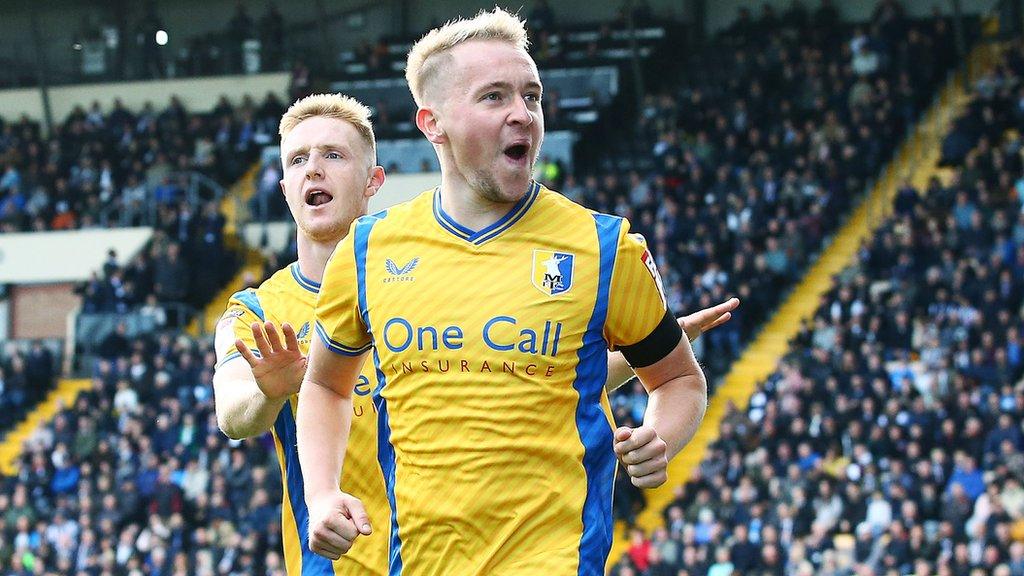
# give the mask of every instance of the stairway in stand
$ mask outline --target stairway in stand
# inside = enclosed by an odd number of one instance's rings
[[[636,522],[648,535],[663,522],[662,511],[674,498],[674,489],[691,477],[704,458],[707,448],[717,439],[720,424],[730,409],[745,410],[750,397],[758,385],[772,373],[789,348],[789,342],[798,332],[803,322],[811,319],[823,295],[832,287],[832,277],[853,262],[862,243],[872,236],[890,210],[898,188],[906,179],[922,191],[931,177],[943,171],[937,167],[942,138],[970,100],[968,90],[975,80],[994,66],[1003,46],[983,42],[972,51],[967,60],[966,70],[955,74],[942,89],[936,101],[926,112],[910,136],[906,139],[865,200],[854,210],[846,224],[837,232],[831,242],[732,367],[710,401],[706,415],[695,437],[669,465],[669,483],[646,493],[647,506]],[[629,547],[624,524],[618,522],[607,568],[615,564]]]

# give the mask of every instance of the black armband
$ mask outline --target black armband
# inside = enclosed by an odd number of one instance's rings
[[[665,357],[674,350],[683,336],[681,327],[669,309],[660,322],[648,336],[633,345],[623,346],[619,348],[629,365],[633,368],[641,368],[652,365]]]

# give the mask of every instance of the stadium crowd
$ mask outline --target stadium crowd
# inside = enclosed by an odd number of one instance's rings
[[[53,386],[57,368],[52,351],[41,341],[36,341],[25,347],[19,346],[9,341],[0,351],[0,435],[22,419],[26,410],[35,405]]]
[[[236,107],[224,97],[209,114],[189,113],[178,98],[172,97],[168,106],[159,112],[149,103],[137,112],[130,112],[118,99],[105,114],[97,101],[87,110],[78,107],[46,138],[38,125],[24,118],[16,122],[0,122],[0,232],[82,229],[112,226],[152,225],[158,234],[146,253],[118,266],[116,254],[80,288],[84,313],[121,312],[147,305],[182,304],[203,306],[234,270],[231,254],[224,246],[224,217],[209,189],[190,190],[191,181],[197,173],[226,188],[236,181],[258,156],[262,147],[276,141],[277,124],[285,106],[271,93],[259,106],[248,96]],[[172,321],[181,314],[172,311]]]
[[[692,479],[678,487],[676,499],[663,511],[665,524],[650,536],[634,530],[630,550],[613,572],[617,576],[696,574],[887,574],[1024,575],[1024,351],[1021,340],[1024,287],[1024,140],[1017,130],[1024,120],[1024,45],[1017,41],[997,70],[977,83],[974,103],[946,140],[966,143],[947,183],[934,177],[924,191],[905,183],[894,200],[893,214],[861,249],[856,265],[839,274],[812,321],[803,327],[777,371],[755,393],[746,412],[732,409],[721,425],[718,438]]]
[[[27,443],[16,476],[0,478],[0,575],[17,576],[44,574],[77,575],[284,575],[283,563],[279,554],[281,529],[279,505],[282,487],[272,447],[267,439],[243,443],[229,441],[217,427],[211,381],[215,356],[208,343],[171,332],[133,341],[127,352],[96,364],[92,388],[79,396],[74,405],[63,408],[48,426],[37,431]]]
[[[886,0],[871,26],[854,28],[840,23],[836,12],[826,0],[814,14],[788,13],[780,20],[769,11],[759,22],[744,23],[747,16],[690,58],[686,68],[674,76],[687,81],[648,95],[641,111],[634,146],[654,162],[653,169],[567,177],[561,191],[593,209],[628,216],[635,230],[644,234],[653,246],[673,310],[697,310],[734,295],[746,302],[729,324],[711,334],[703,345],[716,352],[701,357],[710,376],[722,375],[745,342],[801,272],[877,172],[931,97],[955,59],[947,50],[951,42],[947,22],[940,17],[912,22],[898,13],[890,23],[884,7],[899,6]],[[858,67],[856,55],[868,50],[874,57],[873,67]]]
[[[156,228],[154,238],[147,247],[128,262],[120,263],[115,249],[111,249],[102,270],[93,273],[89,280],[77,287],[82,299],[82,312],[86,314],[107,313],[123,314],[135,310],[155,317],[154,327],[178,327],[191,308],[204,306],[236,270],[235,255],[226,248],[224,241],[225,218],[213,201],[203,205],[197,215],[187,203],[182,203],[180,211],[169,212]]]
[[[978,90],[992,101],[961,124],[970,143],[956,182],[900,192],[896,217],[864,252],[859,273],[844,276],[779,371],[762,386],[747,412],[730,414],[708,459],[665,512],[666,525],[650,537],[633,531],[634,546],[615,570],[617,576],[719,574],[841,574],[842,534],[855,534],[847,549],[865,574],[912,568],[964,575],[1005,562],[1011,574],[1024,574],[1024,545],[1010,543],[1010,522],[1024,515],[1024,443],[1020,429],[1024,392],[1006,384],[1021,378],[1020,314],[1000,312],[1007,301],[1021,305],[1024,223],[1020,216],[1018,141],[1000,143],[1004,127],[1020,121],[1019,52],[1005,67]],[[742,14],[736,26],[689,58],[687,84],[666,86],[644,100],[635,144],[655,160],[652,168],[565,176],[561,191],[593,208],[627,216],[655,247],[673,311],[693,311],[738,294],[745,302],[734,320],[697,341],[710,376],[721,374],[834,229],[854,198],[873,178],[955,61],[948,23],[943,18],[909,22],[892,0],[885,0],[868,26],[847,28],[827,0],[814,12]],[[95,368],[94,387],[32,439],[16,478],[0,478],[0,574],[284,574],[280,556],[280,478],[268,440],[234,444],[216,429],[210,381],[214,359],[208,344],[173,333],[115,342]],[[120,312],[142,304],[159,316],[161,303],[203,299],[221,280],[183,272],[218,269],[212,261],[182,262],[182,257],[210,258],[223,243],[223,221],[214,203],[191,207],[169,174],[194,169],[228,185],[248,167],[262,143],[272,142],[283,105],[270,100],[193,116],[174,103],[165,111],[78,110],[47,140],[31,122],[0,123],[0,232],[81,228],[144,217],[142,207],[159,203],[158,232],[151,249],[124,265],[112,261],[82,288],[86,312]],[[628,425],[642,416],[646,395],[635,386],[612,396],[617,423]],[[616,484],[616,514],[629,520],[642,504],[628,482]],[[23,370],[11,359],[0,365],[1,385],[15,391]],[[952,223],[942,211],[956,203]],[[955,455],[936,449],[955,444]]]
[[[185,205],[188,173],[199,172],[225,188],[236,181],[258,155],[263,146],[276,141],[277,124],[285,106],[271,93],[260,106],[248,96],[237,107],[224,98],[207,114],[189,113],[179,99],[172,96],[167,107],[159,111],[149,102],[139,111],[129,111],[118,98],[105,113],[98,101],[87,108],[77,107],[46,137],[38,124],[24,117],[18,120],[0,118],[0,232],[63,230],[104,226],[165,224],[199,207]]]

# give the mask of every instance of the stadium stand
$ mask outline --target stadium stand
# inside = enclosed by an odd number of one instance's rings
[[[157,111],[150,103],[138,111],[130,111],[117,100],[105,114],[97,101],[87,109],[79,107],[46,138],[37,124],[25,119],[0,123],[0,228],[3,232],[38,231],[151,225],[156,233],[147,250],[121,265],[113,248],[107,263],[77,289],[82,299],[79,334],[89,337],[79,352],[104,354],[104,348],[144,331],[182,326],[224,286],[238,268],[240,256],[226,237],[225,198],[229,187],[240,179],[265,146],[276,140],[277,124],[285,106],[271,93],[260,105],[247,96],[235,107],[225,98],[209,113],[189,113],[178,98],[171,97],[169,107]],[[119,336],[114,329],[116,319],[127,324]]]
[[[19,346],[14,343],[8,343],[0,351],[0,435],[22,419],[28,409],[35,405],[54,385],[58,367],[58,357],[48,345],[41,341],[35,341],[31,345]]]
[[[209,114],[190,114],[176,98],[161,112],[148,105],[138,112],[129,111],[116,101],[105,115],[96,102],[87,110],[78,108],[45,139],[38,125],[25,119],[0,125],[0,159],[5,168],[0,183],[0,229],[6,232],[55,230],[118,226],[154,226],[156,235],[148,250],[125,265],[117,265],[117,255],[112,251],[109,261],[80,287],[83,314],[93,316],[142,311],[156,328],[184,325],[194,309],[206,304],[236,271],[238,256],[225,245],[225,217],[222,206],[225,189],[240,178],[266,145],[274,141],[283,105],[271,94],[259,106],[248,96],[237,108],[224,99]],[[109,330],[96,337],[97,345]]]
[[[727,325],[696,345],[716,352],[700,356],[711,379],[719,377],[819,251],[872,180],[928,102],[953,61],[940,46],[950,41],[945,19],[904,20],[886,37],[876,23],[869,32],[830,22],[826,15],[816,14],[826,27],[813,34],[793,25],[733,26],[707,47],[692,56],[682,72],[670,76],[690,79],[681,86],[668,86],[648,97],[638,119],[638,135],[620,156],[653,159],[637,161],[635,168],[565,179],[563,192],[595,209],[625,215],[653,244],[673,310],[696,310],[735,294],[747,303]],[[858,75],[853,65],[851,45],[870,46],[880,65],[872,72]],[[756,46],[769,46],[769,50],[754,52]]]
[[[5,574],[284,574],[279,550],[280,524],[278,505],[281,487],[272,449],[266,442],[233,443],[217,429],[211,380],[215,355],[209,345],[172,332],[135,340],[127,352],[97,363],[90,388],[29,438],[16,476],[0,479],[0,573]]]
[[[682,487],[655,534],[632,531],[630,553],[611,570],[617,576],[700,574],[849,574],[838,567],[846,554],[864,574],[931,572],[995,571],[998,563],[1024,575],[1024,546],[1008,540],[1024,510],[1020,390],[1021,362],[1019,314],[1001,314],[1000,307],[1021,302],[1024,232],[1019,193],[1019,137],[1004,130],[1020,123],[1020,47],[978,89],[978,102],[948,138],[946,163],[957,168],[958,180],[902,193],[884,233],[865,248],[858,272],[843,275],[781,368],[757,391],[749,410],[730,412],[696,478]],[[259,107],[251,100],[236,109],[227,105],[208,115],[189,114],[178,104],[160,112],[78,110],[47,140],[30,121],[0,124],[0,232],[151,223],[160,230],[150,249],[125,266],[107,265],[81,288],[85,313],[120,314],[132,309],[149,320],[120,328],[98,343],[89,388],[28,439],[16,476],[0,477],[0,574],[284,574],[279,552],[281,487],[272,447],[265,440],[231,443],[218,431],[213,414],[209,341],[185,336],[173,303],[206,304],[225,283],[224,213],[212,186],[180,182],[179,169],[198,173],[224,188],[248,171],[263,144],[274,142],[282,104],[271,99]],[[697,341],[710,377],[721,376],[837,229],[957,62],[949,22],[942,18],[911,21],[885,0],[871,22],[859,27],[844,25],[826,1],[816,12],[740,14],[731,29],[697,49],[672,73],[658,73],[638,111],[594,95],[557,94],[548,113],[589,134],[612,134],[572,172],[556,167],[537,176],[592,208],[626,215],[654,246],[674,311],[691,311],[737,294],[745,304],[730,324]],[[576,29],[560,27],[543,1],[529,16],[537,31],[534,53],[542,66],[621,67],[628,42],[622,21]],[[344,55],[348,81],[395,78],[405,40],[384,40]],[[611,397],[617,423],[628,425],[641,419],[647,395],[634,385]],[[631,523],[643,508],[642,496],[619,474],[615,516]],[[383,133],[402,134],[402,108],[374,100]],[[0,362],[0,385],[15,391],[22,387],[17,353]],[[658,71],[658,43],[680,40],[649,32],[648,72]],[[197,74],[219,73],[240,65],[196,59]],[[264,276],[295,257],[287,250],[261,262]],[[642,29],[674,34],[641,11],[633,16]],[[956,239],[942,253],[916,237],[944,239],[952,229]],[[259,175],[267,197],[277,197],[271,169]],[[933,456],[939,446],[958,446],[957,456]],[[943,210],[952,204],[959,217],[948,223]],[[21,419],[17,411],[0,411],[10,424]],[[933,333],[918,327],[941,315]]]
[[[134,113],[117,100],[105,115],[97,101],[88,108],[78,107],[46,138],[37,124],[26,119],[0,119],[0,163],[4,167],[0,182],[0,232],[56,230],[107,226],[157,225],[184,237],[186,231],[177,230],[188,223],[201,202],[218,199],[214,195],[237,180],[255,159],[262,147],[276,140],[277,123],[285,107],[272,93],[259,106],[249,97],[236,108],[225,98],[208,114],[189,113],[178,99],[172,97],[168,107],[158,111],[150,104]]]
[[[663,512],[664,525],[650,536],[634,531],[628,555],[612,572],[617,575],[678,574],[1016,574],[1024,570],[1024,546],[1020,541],[1023,515],[1021,411],[1024,401],[1020,337],[1024,255],[1021,189],[1022,176],[1019,93],[1024,66],[1024,53],[1018,39],[1000,66],[977,82],[973,103],[945,140],[944,161],[952,165],[946,181],[935,176],[922,191],[906,182],[895,196],[893,214],[861,249],[856,264],[840,273],[812,320],[800,331],[782,365],[754,392],[747,410],[728,413],[698,471]],[[950,140],[964,143],[958,161],[948,153]]]

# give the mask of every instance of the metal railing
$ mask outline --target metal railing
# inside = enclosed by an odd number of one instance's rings
[[[105,227],[154,226],[158,224],[159,210],[162,206],[172,205],[182,201],[197,207],[208,201],[221,201],[226,193],[225,188],[208,176],[196,171],[172,172],[168,175],[168,180],[180,190],[179,197],[172,202],[162,202],[155,200],[156,189],[164,183],[146,182],[144,197],[133,197],[127,188],[123,188],[120,195],[100,212],[97,219],[99,224]]]
[[[96,359],[102,358],[104,342],[123,325],[123,336],[129,343],[141,337],[166,331],[178,334],[185,327],[190,319],[204,314],[203,310],[184,303],[171,302],[159,304],[155,307],[139,307],[126,312],[100,312],[90,313],[80,312],[74,317],[68,338],[74,342],[74,348],[68,351],[73,354],[74,362],[65,369],[70,373],[76,375],[87,375],[92,368]]]

